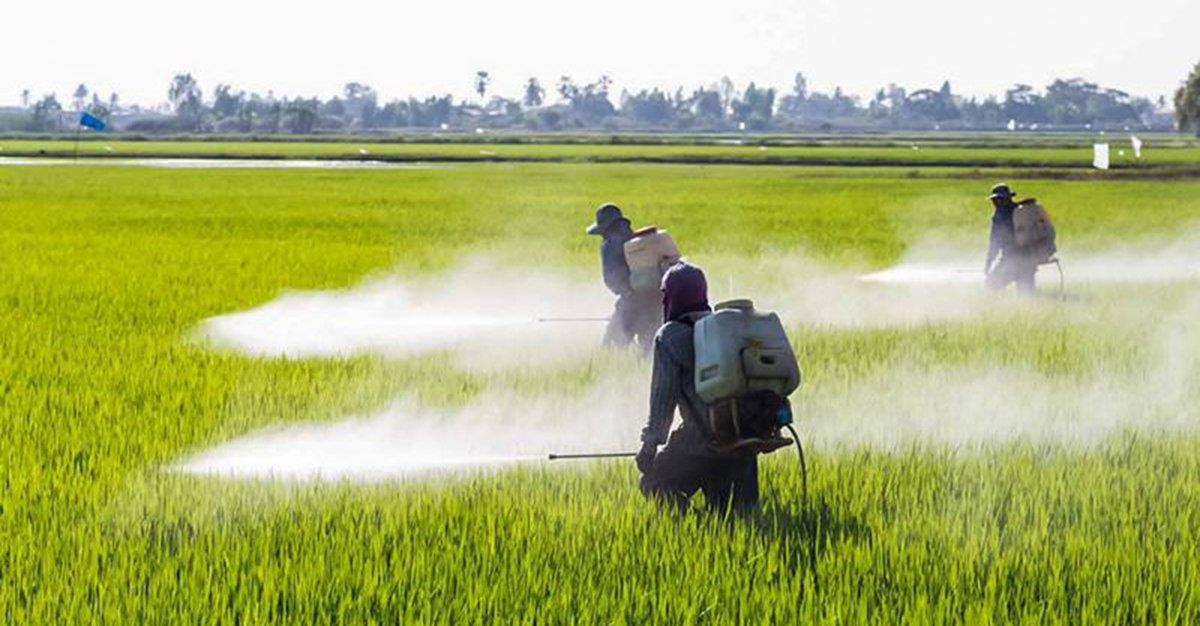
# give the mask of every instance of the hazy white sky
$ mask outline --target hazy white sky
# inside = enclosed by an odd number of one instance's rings
[[[333,95],[349,80],[367,82],[386,98],[449,92],[466,97],[476,69],[490,70],[496,91],[516,95],[526,78],[537,75],[548,88],[563,74],[584,82],[609,73],[620,87],[694,86],[730,75],[740,87],[750,80],[788,89],[797,70],[805,71],[813,88],[830,91],[835,85],[866,97],[890,80],[912,88],[934,87],[949,78],[957,92],[975,95],[999,93],[1016,81],[1042,87],[1053,78],[1078,76],[1151,97],[1172,93],[1200,55],[1195,27],[1200,23],[1200,0],[1142,0],[1133,3],[1096,0],[746,0],[737,3],[700,0],[608,0],[584,3],[561,0],[422,2],[351,0],[318,3],[301,0],[212,0],[190,3],[155,0],[108,0],[102,3],[69,0],[53,2],[11,2],[4,9],[5,32],[0,41],[0,103],[15,103],[26,87],[36,96],[55,91],[63,101],[80,81],[105,94],[117,90],[123,102],[163,102],[170,77],[180,70],[194,73],[207,94],[217,82],[284,95]]]

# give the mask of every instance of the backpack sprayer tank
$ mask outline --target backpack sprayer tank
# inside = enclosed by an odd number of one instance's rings
[[[1015,242],[1018,248],[1031,260],[1038,265],[1056,264],[1059,275],[1059,297],[1065,300],[1065,279],[1061,263],[1057,257],[1056,230],[1046,209],[1034,197],[1018,201],[1013,216]]]
[[[1017,246],[1039,264],[1050,263],[1057,250],[1056,245],[1056,231],[1046,209],[1036,199],[1030,198],[1019,202],[1013,214],[1014,233]]]
[[[771,391],[783,397],[790,395],[800,385],[800,372],[792,349],[778,316],[774,313],[756,311],[751,300],[732,300],[716,304],[714,313],[698,320],[695,325],[694,340],[696,358],[695,381],[697,392],[701,399],[710,404],[760,390]]]
[[[667,269],[681,258],[677,245],[669,233],[652,226],[635,231],[633,238],[624,244],[625,257],[630,270],[630,281],[632,289],[639,292],[654,291],[660,289],[663,275]]]
[[[717,304],[714,313],[698,320],[694,326],[695,382],[697,393],[710,407],[708,419],[718,449],[755,453],[770,452],[792,442],[780,437],[780,428],[790,425],[792,419],[787,397],[800,386],[801,376],[795,356],[778,316],[774,313],[756,311],[751,300],[734,300]]]

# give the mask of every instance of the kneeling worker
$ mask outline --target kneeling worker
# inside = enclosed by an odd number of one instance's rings
[[[756,510],[759,498],[757,457],[753,456],[733,456],[714,451],[710,445],[712,436],[704,420],[709,408],[697,393],[694,377],[695,365],[694,324],[712,311],[708,303],[706,277],[700,268],[681,261],[667,270],[662,283],[662,303],[665,322],[654,338],[652,383],[648,423],[642,431],[642,447],[635,460],[642,474],[641,489],[649,496],[663,498],[682,508],[697,491],[702,491],[710,509],[722,511],[731,506],[734,511],[742,513]],[[668,436],[677,406],[682,418],[682,425]],[[661,453],[657,447],[665,443]]]

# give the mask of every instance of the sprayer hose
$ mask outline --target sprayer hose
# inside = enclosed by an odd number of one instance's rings
[[[813,578],[815,592],[819,596],[821,592],[820,578],[817,568],[817,539],[820,532],[820,515],[817,516],[816,526],[810,529],[808,533],[809,563],[809,570]],[[785,426],[795,441],[802,478],[802,505],[807,515],[809,504],[808,498],[807,471],[802,445],[798,435],[790,423]]]
[[[792,436],[797,448],[799,464],[802,478],[802,493],[804,501],[807,502],[808,489],[807,484],[807,469],[801,442],[799,437],[791,424],[784,425]]]
[[[1065,277],[1060,260],[1057,257],[1052,260],[1057,267],[1060,279],[1060,299],[1065,301],[1066,298],[1065,293]]]

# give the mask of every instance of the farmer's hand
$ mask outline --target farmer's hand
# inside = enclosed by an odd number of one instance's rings
[[[643,474],[648,474],[653,467],[653,462],[656,456],[658,445],[646,442],[636,455],[635,460],[638,470]]]

